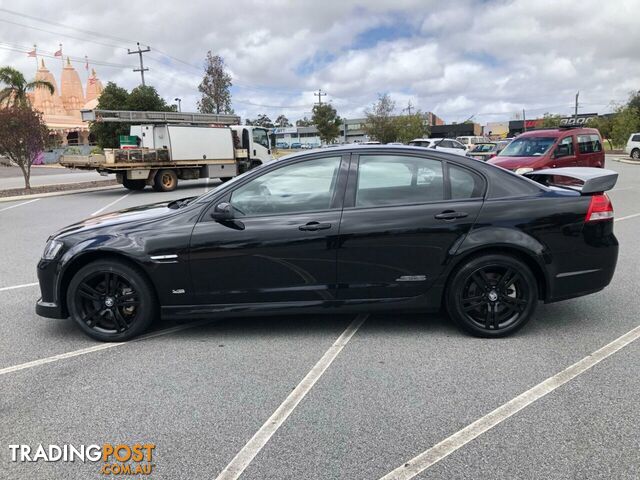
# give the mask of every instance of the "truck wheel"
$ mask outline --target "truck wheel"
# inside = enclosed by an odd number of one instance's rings
[[[133,180],[125,178],[123,180],[123,186],[128,189],[131,190],[142,190],[144,189],[146,185],[146,181],[144,180]]]
[[[155,191],[162,192],[166,192],[175,190],[177,186],[178,180],[175,170],[166,169],[164,170],[159,170],[156,174],[154,179],[153,188]]]

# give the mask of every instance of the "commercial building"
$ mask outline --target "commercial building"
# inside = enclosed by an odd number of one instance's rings
[[[297,143],[304,145],[321,146],[321,140],[317,128],[313,126],[307,127],[290,127],[274,128],[272,133],[275,137],[276,143],[285,143],[289,145]],[[363,143],[371,140],[365,131],[366,118],[357,118],[353,119],[344,119],[340,129],[339,137],[336,138],[336,143]],[[431,112],[427,112],[423,114],[425,126],[432,128],[437,125],[443,125],[444,121],[436,115]]]

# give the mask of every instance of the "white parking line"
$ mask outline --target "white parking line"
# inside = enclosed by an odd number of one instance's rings
[[[356,317],[291,393],[218,476],[215,480],[226,480],[237,479],[248,466],[273,435],[285,421],[343,349],[367,318],[368,314],[361,314]]]
[[[409,480],[481,435],[536,401],[590,369],[600,362],[636,340],[640,337],[640,325],[620,337],[562,371],[542,382],[494,410],[415,457],[381,478],[381,480]]]
[[[141,336],[127,342],[122,342],[102,343],[97,345],[44,358],[0,369],[0,376],[6,374],[15,372],[51,363],[70,358],[108,349],[157,337],[173,333],[187,329],[210,323],[210,320],[199,321],[180,325],[144,335]]]
[[[5,287],[1,287],[0,289],[0,293],[1,291],[5,291],[12,290],[22,288],[35,286],[38,285],[38,282],[34,282],[36,283],[32,283],[17,285]]]
[[[635,213],[637,214],[634,214],[618,218],[615,219],[616,222],[638,217],[640,216],[640,213]]]
[[[105,206],[94,212],[90,214],[90,216],[94,216],[98,214],[103,212],[105,210],[110,207],[129,196],[132,192],[130,192],[111,202]]]
[[[18,207],[32,203],[37,201],[41,199],[37,198],[35,199],[34,199],[7,207],[0,209],[0,213],[1,212]]]

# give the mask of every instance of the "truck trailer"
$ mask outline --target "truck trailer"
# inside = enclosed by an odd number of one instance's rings
[[[225,115],[173,112],[148,112],[93,110],[81,110],[83,121],[94,122],[118,122],[131,124],[129,135],[124,137],[119,149],[104,149],[103,153],[87,155],[63,155],[59,164],[69,168],[95,170],[104,175],[115,174],[117,181],[129,190],[142,190],[149,184],[155,191],[170,191],[176,189],[179,179],[217,178],[226,181],[250,169],[273,160],[267,128],[238,125],[240,118],[234,115]]]

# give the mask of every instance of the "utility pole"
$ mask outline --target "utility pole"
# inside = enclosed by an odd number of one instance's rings
[[[575,113],[574,117],[576,120],[576,125],[577,123],[578,112],[578,108],[579,90],[576,94],[575,99]]]
[[[317,101],[318,106],[321,106],[322,104],[322,97],[327,95],[326,92],[322,92],[322,91],[320,88],[317,93],[313,93],[315,94],[313,95],[318,97],[318,103]]]
[[[141,72],[141,78],[142,86],[145,86],[144,72],[149,70],[148,68],[144,68],[143,61],[143,56],[142,54],[150,51],[149,47],[143,50],[140,48],[140,44],[141,43],[137,42],[137,50],[132,51],[128,48],[128,54],[139,54],[139,59],[140,69],[133,69],[134,72]]]
[[[524,107],[522,111],[523,115],[523,132],[526,132],[526,119],[525,110]]]
[[[410,100],[409,99],[407,107],[404,109],[402,110],[408,112],[408,115],[411,115],[411,111],[413,107]]]

